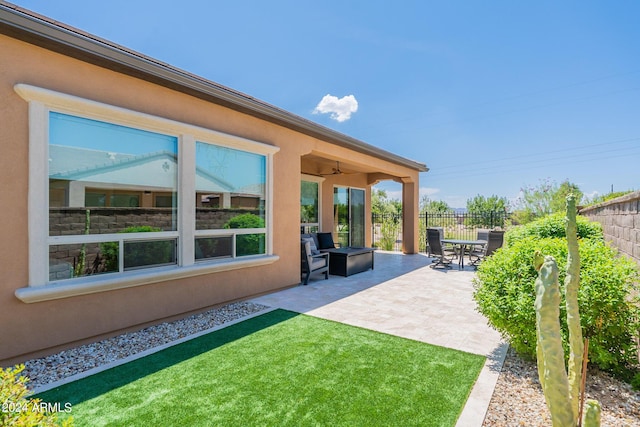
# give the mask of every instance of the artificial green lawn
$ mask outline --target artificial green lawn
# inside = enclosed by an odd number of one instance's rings
[[[483,357],[282,310],[276,310],[211,333],[126,364],[37,395],[46,402],[70,402],[75,425],[149,426],[154,425],[180,426],[317,425],[395,425],[454,426],[485,360]]]

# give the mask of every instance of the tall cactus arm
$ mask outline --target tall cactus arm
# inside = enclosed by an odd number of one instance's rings
[[[595,400],[588,400],[585,402],[586,408],[585,413],[583,418],[582,427],[600,427],[601,419],[601,407],[599,402]]]
[[[576,422],[569,397],[569,387],[567,375],[565,368],[559,317],[560,292],[558,282],[558,267],[553,257],[547,256],[538,270],[538,277],[535,282],[536,298],[535,303],[536,317],[537,346],[539,375],[548,409],[550,413],[553,427],[562,427],[575,426]],[[536,254],[536,268],[539,261],[539,254]]]
[[[579,415],[579,400],[582,374],[583,348],[584,348],[578,302],[580,263],[578,247],[576,217],[576,200],[574,194],[568,194],[566,201],[566,234],[568,246],[567,271],[565,282],[565,293],[567,316],[567,323],[569,335],[569,349],[568,376],[572,409],[576,420]]]

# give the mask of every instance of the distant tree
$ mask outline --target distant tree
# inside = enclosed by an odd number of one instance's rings
[[[372,206],[371,210],[374,215],[393,214],[400,214],[402,211],[402,204],[399,200],[393,199],[389,199],[387,195],[386,191],[379,189],[372,189],[371,202]]]
[[[572,183],[567,180],[558,185],[556,182],[543,179],[537,187],[526,187],[521,189],[521,195],[516,204],[516,211],[524,211],[521,217],[539,218],[555,212],[562,212],[566,205],[566,196],[571,192],[575,193],[579,204],[583,196],[583,194],[577,185]]]
[[[499,226],[503,226],[505,217],[504,215],[496,215],[496,212],[505,213],[509,204],[507,198],[494,195],[487,197],[480,195],[478,195],[466,201],[467,212],[470,214],[466,222],[466,225],[471,226],[492,227]]]
[[[566,198],[571,192],[575,195],[577,204],[581,203],[583,196],[582,192],[577,185],[565,180],[560,185],[555,191],[552,195],[551,204],[551,209],[552,213],[561,212],[566,209]]]
[[[446,202],[442,201],[435,200],[431,200],[428,196],[423,196],[420,202],[420,213],[422,214],[426,212],[429,213],[444,213],[452,211]]]
[[[383,190],[373,188],[371,195],[371,208],[372,214],[377,215],[382,214],[385,209],[385,203],[387,196],[386,192]]]
[[[506,197],[500,197],[496,195],[493,195],[487,198],[481,195],[476,196],[467,200],[466,206],[468,212],[498,211],[502,212],[507,210],[509,203]]]

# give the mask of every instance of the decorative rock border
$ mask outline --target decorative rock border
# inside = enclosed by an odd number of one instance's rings
[[[145,328],[139,331],[126,333],[94,343],[87,344],[44,357],[27,361],[23,372],[30,380],[27,385],[32,390],[99,367],[172,342],[183,338],[251,315],[269,309],[267,306],[248,302],[238,302],[171,322],[167,322]]]

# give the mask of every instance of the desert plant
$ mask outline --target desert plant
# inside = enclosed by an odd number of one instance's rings
[[[553,257],[549,256],[544,257],[537,250],[534,257],[534,267],[538,272],[538,276],[535,282],[536,297],[535,301],[537,346],[537,362],[539,377],[546,403],[550,413],[553,427],[570,427],[578,425],[579,415],[579,391],[581,384],[579,380],[574,391],[573,382],[581,377],[582,366],[569,363],[569,374],[565,371],[565,361],[559,317],[560,289],[558,282],[558,267]],[[584,427],[600,427],[600,406],[597,401],[591,400],[587,402],[587,409],[584,416]],[[579,324],[571,323],[572,327],[570,333],[571,349],[573,354],[575,341],[582,338]],[[582,349],[582,342],[577,345]]]
[[[575,426],[581,418],[580,393],[584,386],[583,357],[583,348],[587,347],[583,341],[578,299],[578,290],[580,286],[580,262],[576,220],[576,200],[572,193],[566,198],[566,236],[568,253],[565,286],[566,317],[570,348],[567,372],[565,372],[564,354],[559,316],[560,291],[558,281],[558,268],[554,258],[550,256],[544,257],[536,250],[534,257],[534,267],[538,272],[535,284],[536,335],[537,339],[537,364],[540,381],[554,426]],[[590,401],[585,418],[585,426],[599,427],[600,404],[596,401]]]
[[[632,295],[639,276],[635,264],[626,258],[617,256],[617,252],[597,239],[581,239],[579,243],[581,285],[578,294],[581,322],[586,335],[590,337],[590,361],[602,369],[619,374],[628,373],[628,368],[637,362],[637,347],[634,341],[634,336],[640,328],[640,310],[638,297]],[[533,286],[537,273],[533,266],[533,255],[536,250],[554,257],[559,265],[561,282],[565,280],[567,245],[564,238],[540,238],[529,236],[521,239],[495,253],[480,265],[474,283],[475,289],[474,296],[480,312],[487,317],[492,326],[500,332],[517,352],[526,357],[535,358],[536,352],[535,319],[534,302],[535,296]],[[566,353],[568,339],[565,308],[561,307],[561,329]]]
[[[67,427],[72,425],[72,418],[70,417],[63,421],[59,421],[57,413],[50,410],[52,409],[65,412],[69,412],[71,408],[70,404],[66,404],[52,407],[36,398],[29,398],[30,392],[27,387],[29,379],[21,374],[25,367],[24,365],[18,365],[14,367],[5,368],[0,368],[0,405],[2,405],[0,412],[0,426],[37,426],[42,427],[59,426],[63,426]]]
[[[380,230],[381,236],[377,244],[378,247],[384,250],[390,251],[394,250],[400,229],[400,222],[398,216],[385,216],[382,221],[380,225]]]

